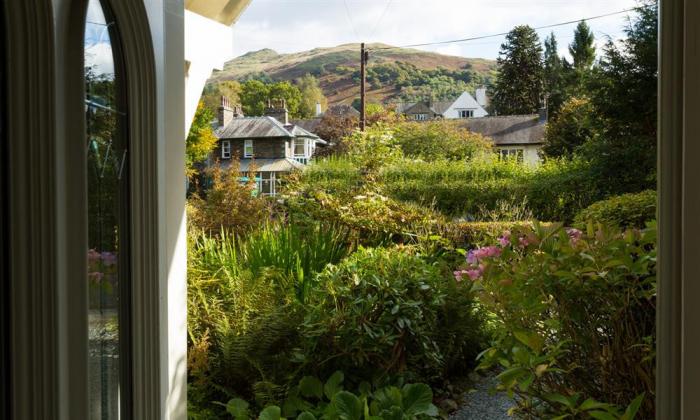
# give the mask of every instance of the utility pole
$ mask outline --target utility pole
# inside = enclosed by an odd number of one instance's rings
[[[361,43],[361,84],[360,91],[361,89],[360,122],[360,130],[364,131],[366,127],[366,67],[369,55],[365,48],[365,43]]]

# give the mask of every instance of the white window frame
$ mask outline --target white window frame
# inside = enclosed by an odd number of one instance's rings
[[[515,157],[520,163],[524,161],[525,148],[498,148],[499,159],[507,159]]]
[[[230,159],[231,157],[231,141],[229,140],[223,140],[221,144],[221,158],[224,159]]]
[[[244,140],[244,158],[250,158],[254,157],[254,143],[252,139],[247,139],[249,140]]]
[[[419,113],[421,114],[414,114],[414,119],[417,121],[424,121],[428,120],[428,115],[424,113]]]
[[[458,112],[459,118],[464,119],[469,118],[473,118],[474,116],[474,110],[472,109],[459,109]]]
[[[300,138],[295,138],[292,143],[292,147],[293,157],[298,158],[296,157],[301,157],[305,158],[308,157],[308,143],[306,139]],[[302,154],[298,154],[297,151],[298,142],[301,142],[302,147],[303,145],[303,150]]]

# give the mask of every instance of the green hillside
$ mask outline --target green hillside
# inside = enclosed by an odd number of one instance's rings
[[[484,84],[488,85],[492,81],[496,66],[495,60],[450,56],[410,49],[389,48],[382,44],[370,44],[370,62],[368,67],[369,99],[375,102],[389,102],[428,97],[438,100],[453,96],[457,92]],[[359,95],[359,44],[347,44],[329,48],[320,48],[298,53],[280,54],[270,49],[265,49],[245,54],[226,63],[223,71],[215,71],[209,83],[230,80],[242,81],[253,78],[265,81],[292,81],[306,74],[311,74],[317,77],[330,104],[344,103],[349,104]]]

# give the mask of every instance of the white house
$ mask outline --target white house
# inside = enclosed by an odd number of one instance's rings
[[[397,112],[404,114],[410,119],[418,121],[424,121],[438,118],[445,119],[460,119],[484,117],[489,115],[485,108],[489,102],[486,93],[486,88],[482,87],[476,90],[476,94],[479,101],[472,96],[469,92],[465,91],[455,99],[447,101],[402,103],[397,105]]]

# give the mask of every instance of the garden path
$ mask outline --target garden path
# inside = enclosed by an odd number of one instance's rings
[[[494,388],[498,381],[496,378],[497,372],[492,372],[488,376],[482,377],[474,384],[473,391],[468,393],[465,398],[466,402],[457,412],[450,416],[450,420],[509,420],[513,418],[507,415],[509,408],[513,406],[513,402],[506,394],[502,393],[491,394],[490,390]]]

